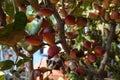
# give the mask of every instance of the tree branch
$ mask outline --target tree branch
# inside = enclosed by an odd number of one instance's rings
[[[56,20],[58,25],[58,28],[59,32],[58,30],[59,36],[59,38],[61,42],[63,48],[68,55],[70,51],[70,50],[66,42],[65,34],[64,27],[65,23],[64,22],[61,18],[56,9],[55,6],[50,3],[49,0],[47,1],[49,2],[48,6],[54,10],[54,13],[53,14]]]
[[[106,51],[104,55],[103,60],[102,60],[99,68],[97,74],[101,74],[101,73],[104,69],[106,64],[109,57],[109,54],[111,46],[112,41],[115,34],[116,24],[114,21],[113,23],[111,23],[110,27],[110,31],[107,42],[106,47]]]

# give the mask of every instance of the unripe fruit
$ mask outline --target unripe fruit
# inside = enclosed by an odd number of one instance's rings
[[[76,24],[79,26],[86,26],[87,24],[87,19],[82,17],[81,18],[77,18]]]
[[[37,35],[29,35],[31,36],[26,36],[25,39],[27,42],[34,46],[38,46],[42,44],[42,37],[38,37]]]
[[[91,42],[90,42],[86,40],[86,42],[85,40],[83,44],[84,48],[88,49],[91,48]]]
[[[59,53],[59,47],[55,45],[53,45],[49,47],[48,52],[48,56],[51,58],[55,56],[55,55]]]
[[[90,12],[89,15],[90,18],[93,19],[97,19],[98,18],[98,14],[94,13],[95,12]]]
[[[56,44],[55,43],[55,31],[52,27],[48,27],[44,29],[43,32],[43,39],[50,45]]]
[[[88,53],[88,60],[91,62],[95,62],[97,59],[96,55],[92,53]]]
[[[55,4],[60,0],[50,0],[51,3]]]
[[[53,13],[53,11],[49,8],[40,8],[39,11],[40,14],[47,17],[52,15]]]
[[[65,17],[65,23],[69,25],[74,25],[75,23],[75,17],[73,15],[69,15]]]
[[[94,50],[95,51],[95,55],[98,57],[104,56],[103,55],[105,52],[106,51],[105,48],[104,48],[100,46],[96,46]]]

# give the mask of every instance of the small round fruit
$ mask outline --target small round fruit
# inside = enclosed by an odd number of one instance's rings
[[[48,56],[52,58],[53,57],[57,54],[58,54],[60,49],[59,48],[58,46],[54,45],[53,45],[49,47],[48,52]]]
[[[52,9],[48,8],[40,8],[39,11],[40,14],[47,17],[52,15],[53,13]]]
[[[79,50],[75,49],[72,49],[70,52],[70,56],[69,54],[70,58],[75,59],[76,57],[76,52]]]
[[[85,71],[83,67],[81,66],[80,66],[75,69],[75,73],[78,75],[82,75],[85,74]]]
[[[91,42],[90,42],[86,40],[85,40],[83,44],[84,48],[88,49],[91,48]]]
[[[52,27],[48,27],[44,29],[43,32],[43,39],[50,45],[54,45],[55,43],[55,31]]]
[[[42,44],[42,37],[38,37],[37,35],[29,35],[31,36],[26,36],[25,39],[27,42],[34,46],[38,46]]]
[[[94,50],[95,51],[95,55],[98,57],[104,56],[103,55],[105,52],[106,51],[105,48],[104,48],[100,46],[96,46]]]
[[[97,59],[96,55],[92,53],[88,53],[88,60],[91,62],[95,62]]]
[[[116,19],[120,18],[119,16],[120,14],[118,11],[113,11],[110,16],[111,19]]]
[[[78,18],[77,19],[76,24],[79,26],[86,26],[87,24],[87,19],[82,17]]]
[[[65,18],[65,23],[69,25],[74,25],[75,23],[75,17],[72,15],[67,15]]]
[[[93,12],[90,12],[89,15],[90,18],[93,19],[97,19],[98,18],[98,14]]]
[[[70,39],[74,39],[77,38],[78,34],[77,34],[73,32],[66,32],[66,37]]]

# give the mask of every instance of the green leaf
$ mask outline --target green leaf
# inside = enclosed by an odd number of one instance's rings
[[[15,15],[14,28],[16,30],[24,30],[27,23],[27,17],[25,13],[23,12],[17,12]]]
[[[76,17],[80,17],[82,14],[84,10],[83,8],[78,8],[74,13],[74,14]]]
[[[82,37],[83,33],[83,29],[85,28],[81,27],[78,29],[78,40],[77,38],[78,42],[81,42],[83,39],[83,35]]]
[[[11,60],[4,60],[6,61],[1,61],[0,64],[0,70],[7,70],[11,68],[12,68],[12,67],[14,64],[15,63]]]
[[[29,61],[31,59],[25,58],[23,59],[21,59],[16,63],[17,67],[18,67],[23,64]]]
[[[4,80],[5,76],[6,75],[0,75],[0,80]]]
[[[5,72],[4,74],[1,70],[0,73],[0,80],[4,80],[5,76]]]
[[[4,7],[3,7],[5,11],[9,16],[13,18],[14,16],[14,10],[13,3],[9,1],[5,2],[4,3]]]
[[[84,0],[83,3],[84,8],[86,9],[86,8],[91,6],[91,1],[89,0]]]

